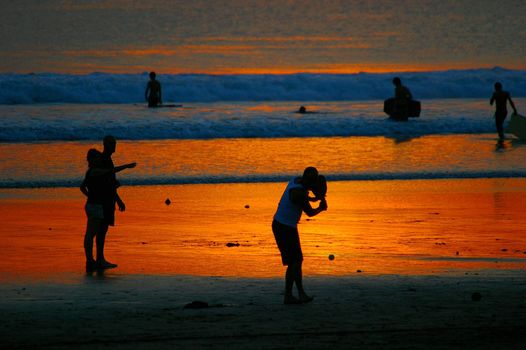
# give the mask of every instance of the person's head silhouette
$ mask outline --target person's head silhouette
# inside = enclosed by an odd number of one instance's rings
[[[88,151],[87,155],[88,167],[91,168],[95,168],[100,166],[102,161],[102,153],[98,150],[93,148]]]
[[[401,86],[401,79],[399,77],[395,77],[393,80],[393,84],[396,86]]]
[[[102,151],[106,154],[110,154],[110,155],[114,153],[116,149],[116,139],[112,135],[108,135],[104,137],[103,141],[104,151]]]
[[[502,87],[503,88],[501,83],[500,82],[496,82],[494,85],[496,91],[502,91]]]
[[[152,72],[149,73],[149,76],[151,80],[155,80],[156,76],[156,73],[152,71]]]
[[[318,170],[314,167],[306,167],[304,171],[301,182],[303,182],[302,183],[306,189],[312,189],[313,185],[317,184],[318,176]]]
[[[298,111],[300,113],[306,113],[306,108],[303,106],[301,106]]]

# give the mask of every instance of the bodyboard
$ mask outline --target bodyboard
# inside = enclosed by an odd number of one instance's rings
[[[181,104],[161,104],[163,105],[158,105],[157,108],[172,108],[183,107],[183,105]]]
[[[508,124],[507,131],[522,140],[526,140],[526,117],[521,115],[516,114],[512,114],[510,120]]]
[[[419,117],[421,112],[421,105],[420,101],[414,100],[410,100],[409,103],[408,117]],[[387,115],[392,116],[395,108],[395,98],[389,98],[384,101],[384,111]]]

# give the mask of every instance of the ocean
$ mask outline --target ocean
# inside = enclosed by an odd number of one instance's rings
[[[117,162],[138,161],[138,168],[122,176],[125,184],[161,184],[284,181],[307,165],[316,165],[333,180],[511,177],[524,177],[526,168],[522,160],[526,148],[519,140],[511,140],[503,145],[496,145],[493,109],[489,104],[493,82],[499,80],[511,91],[519,110],[526,102],[526,72],[495,68],[433,72],[401,73],[402,80],[422,103],[422,115],[406,123],[392,122],[383,112],[383,99],[392,95],[392,74],[345,74],[243,75],[218,76],[210,75],[167,75],[159,78],[163,85],[165,103],[181,103],[181,108],[146,109],[143,99],[143,88],[147,79],[145,74],[126,75],[97,73],[85,75],[39,74],[0,74],[0,187],[32,187],[77,186],[85,167],[85,153],[91,147],[100,147],[100,140],[109,133],[119,140],[119,150],[114,157]],[[311,114],[295,113],[302,104]]]
[[[519,112],[526,103],[521,72],[497,69],[489,70],[416,74],[402,77],[422,105],[422,115],[403,123],[390,120],[383,112],[383,99],[392,95],[391,75],[311,76],[256,76],[250,77],[172,76],[173,80],[200,79],[209,81],[190,93],[170,94],[170,79],[161,80],[165,86],[165,103],[182,103],[180,108],[147,109],[142,99],[144,75],[127,76],[136,83],[133,96],[129,84],[112,94],[99,90],[115,81],[122,82],[119,75],[62,76],[57,74],[26,76],[18,81],[12,74],[0,77],[0,189],[0,214],[4,223],[0,233],[7,245],[0,274],[5,278],[14,274],[48,276],[56,272],[77,273],[83,267],[82,239],[84,231],[83,197],[78,189],[87,167],[86,154],[89,148],[102,148],[102,138],[109,133],[117,138],[117,150],[113,157],[115,165],[136,161],[137,167],[117,174],[123,186],[119,190],[128,205],[125,213],[117,213],[117,228],[110,230],[106,254],[120,265],[116,273],[174,274],[275,277],[284,273],[269,225],[285,183],[308,166],[316,166],[329,180],[329,211],[315,218],[303,218],[300,225],[308,275],[346,275],[359,270],[369,273],[426,274],[493,269],[522,269],[525,249],[521,234],[526,172],[526,144],[510,135],[502,144],[497,141],[490,99],[493,79],[500,79],[509,88]],[[361,94],[355,99],[327,92],[326,83],[340,78]],[[25,101],[7,98],[6,81],[15,81]],[[304,91],[292,83],[300,78],[326,82]],[[439,78],[446,86],[438,93],[422,93],[428,83]],[[289,88],[289,99],[273,97],[278,95],[269,79]],[[213,98],[199,89],[213,84],[227,97]],[[370,83],[374,80],[383,81],[385,91]],[[320,99],[312,98],[314,90],[327,93]],[[458,75],[457,89],[446,79]],[[302,104],[312,113],[295,113]],[[225,243],[239,243],[238,248],[228,248]],[[478,83],[471,82],[470,75],[479,77]],[[457,97],[453,91],[462,91],[465,97]],[[337,256],[329,265],[327,255]],[[359,79],[366,88],[357,89]],[[247,94],[243,99],[233,90]],[[235,78],[239,84],[225,84]],[[38,257],[31,253],[38,246]]]

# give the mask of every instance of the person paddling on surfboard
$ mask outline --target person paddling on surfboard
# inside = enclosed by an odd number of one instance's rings
[[[514,111],[514,114],[518,114],[515,106],[508,91],[502,91],[502,85],[500,82],[496,82],[494,85],[495,90],[490,100],[490,105],[493,105],[494,102],[496,102],[496,109],[494,117],[495,117],[496,128],[499,136],[499,141],[503,141],[505,138],[504,134],[503,125],[504,121],[507,116],[507,102],[509,101]]]
[[[150,72],[149,76],[150,80],[147,85],[145,92],[145,98],[148,102],[148,107],[157,107],[162,104],[162,100],[161,85],[156,79],[156,72]]]
[[[393,79],[393,83],[395,86],[395,101],[394,110],[392,116],[396,119],[403,120],[407,120],[409,115],[409,102],[412,98],[412,95],[409,89],[403,85],[402,86],[401,80],[398,76]]]

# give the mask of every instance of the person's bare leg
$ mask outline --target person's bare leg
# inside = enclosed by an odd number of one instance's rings
[[[300,303],[299,299],[293,296],[292,291],[295,277],[295,273],[294,271],[296,268],[297,263],[293,262],[295,263],[290,263],[287,268],[285,278],[285,291],[284,304],[296,304]]]
[[[294,280],[296,284],[296,286],[298,290],[299,300],[303,303],[309,302],[313,300],[313,297],[307,295],[303,287],[302,280],[302,261],[301,261],[296,264],[295,263],[294,276]]]
[[[104,254],[104,250],[105,240],[108,229],[108,225],[104,223],[103,222],[100,226],[99,230],[96,237],[97,253],[97,266],[100,268],[104,269],[109,268],[113,268],[117,267],[117,265],[109,262],[105,259]]]
[[[96,267],[96,263],[93,257],[93,241],[99,229],[100,223],[99,219],[88,218],[85,236],[84,239],[84,247],[86,259],[86,270],[91,271]]]

